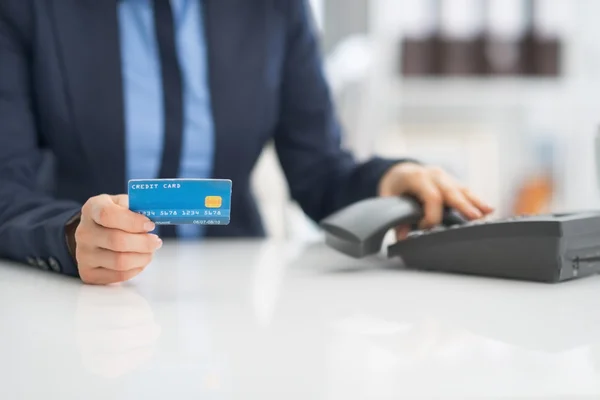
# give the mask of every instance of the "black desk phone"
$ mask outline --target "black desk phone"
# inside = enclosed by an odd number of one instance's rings
[[[425,231],[413,230],[408,238],[388,247],[388,257],[400,257],[408,268],[530,281],[555,283],[600,273],[600,211],[532,216],[522,216],[496,220],[482,220],[468,221],[454,210],[446,207],[442,224],[430,230]],[[377,253],[381,250],[386,232],[399,225],[414,225],[424,217],[421,204],[411,197],[381,197],[361,201],[337,212],[325,219],[320,224],[324,231],[326,244],[342,253],[355,258],[362,258]]]

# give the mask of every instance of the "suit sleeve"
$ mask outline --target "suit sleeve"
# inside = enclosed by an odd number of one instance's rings
[[[65,238],[65,223],[79,212],[81,205],[71,201],[60,201],[48,196],[36,188],[36,177],[42,161],[42,152],[38,145],[35,116],[31,94],[32,86],[29,73],[31,67],[28,60],[26,39],[23,34],[26,27],[20,25],[19,17],[16,13],[18,3],[8,1],[0,5],[0,257],[73,276],[77,276],[77,268],[69,252]],[[23,1],[18,11],[27,7]],[[14,4],[13,11],[8,9]]]
[[[281,108],[278,130],[274,141],[281,165],[289,185],[291,196],[311,219],[319,221],[337,210],[359,200],[377,195],[377,187],[381,178],[390,167],[405,160],[387,160],[379,158],[373,158],[363,163],[358,163],[349,152],[342,148],[341,143],[340,125],[337,120],[328,86],[324,76],[318,43],[312,25],[309,7],[304,0],[287,0],[288,8],[286,56],[284,62],[281,95]]]

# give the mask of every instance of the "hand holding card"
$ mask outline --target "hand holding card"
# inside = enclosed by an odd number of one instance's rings
[[[156,250],[161,247],[162,241],[158,236],[148,233],[154,230],[155,224],[146,217],[137,213],[130,211],[128,207],[128,199],[126,195],[112,196],[104,194],[89,199],[82,208],[81,216],[75,232],[75,255],[80,276],[83,282],[90,284],[103,285],[127,281],[142,272],[151,261]]]

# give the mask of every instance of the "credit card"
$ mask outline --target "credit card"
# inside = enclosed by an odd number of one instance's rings
[[[129,209],[146,216],[157,225],[181,225],[186,224],[209,225],[228,225],[231,217],[231,203],[232,181],[219,179],[137,179],[128,181]]]

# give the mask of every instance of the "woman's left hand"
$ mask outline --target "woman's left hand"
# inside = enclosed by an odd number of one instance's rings
[[[427,229],[438,225],[442,222],[444,206],[448,206],[456,210],[468,219],[473,220],[483,218],[495,210],[483,201],[441,168],[421,165],[409,162],[405,162],[392,167],[382,178],[379,185],[379,196],[392,196],[411,195],[422,202],[424,210],[424,217],[418,226],[422,229]],[[398,239],[404,239],[411,228],[405,225],[397,228]]]

